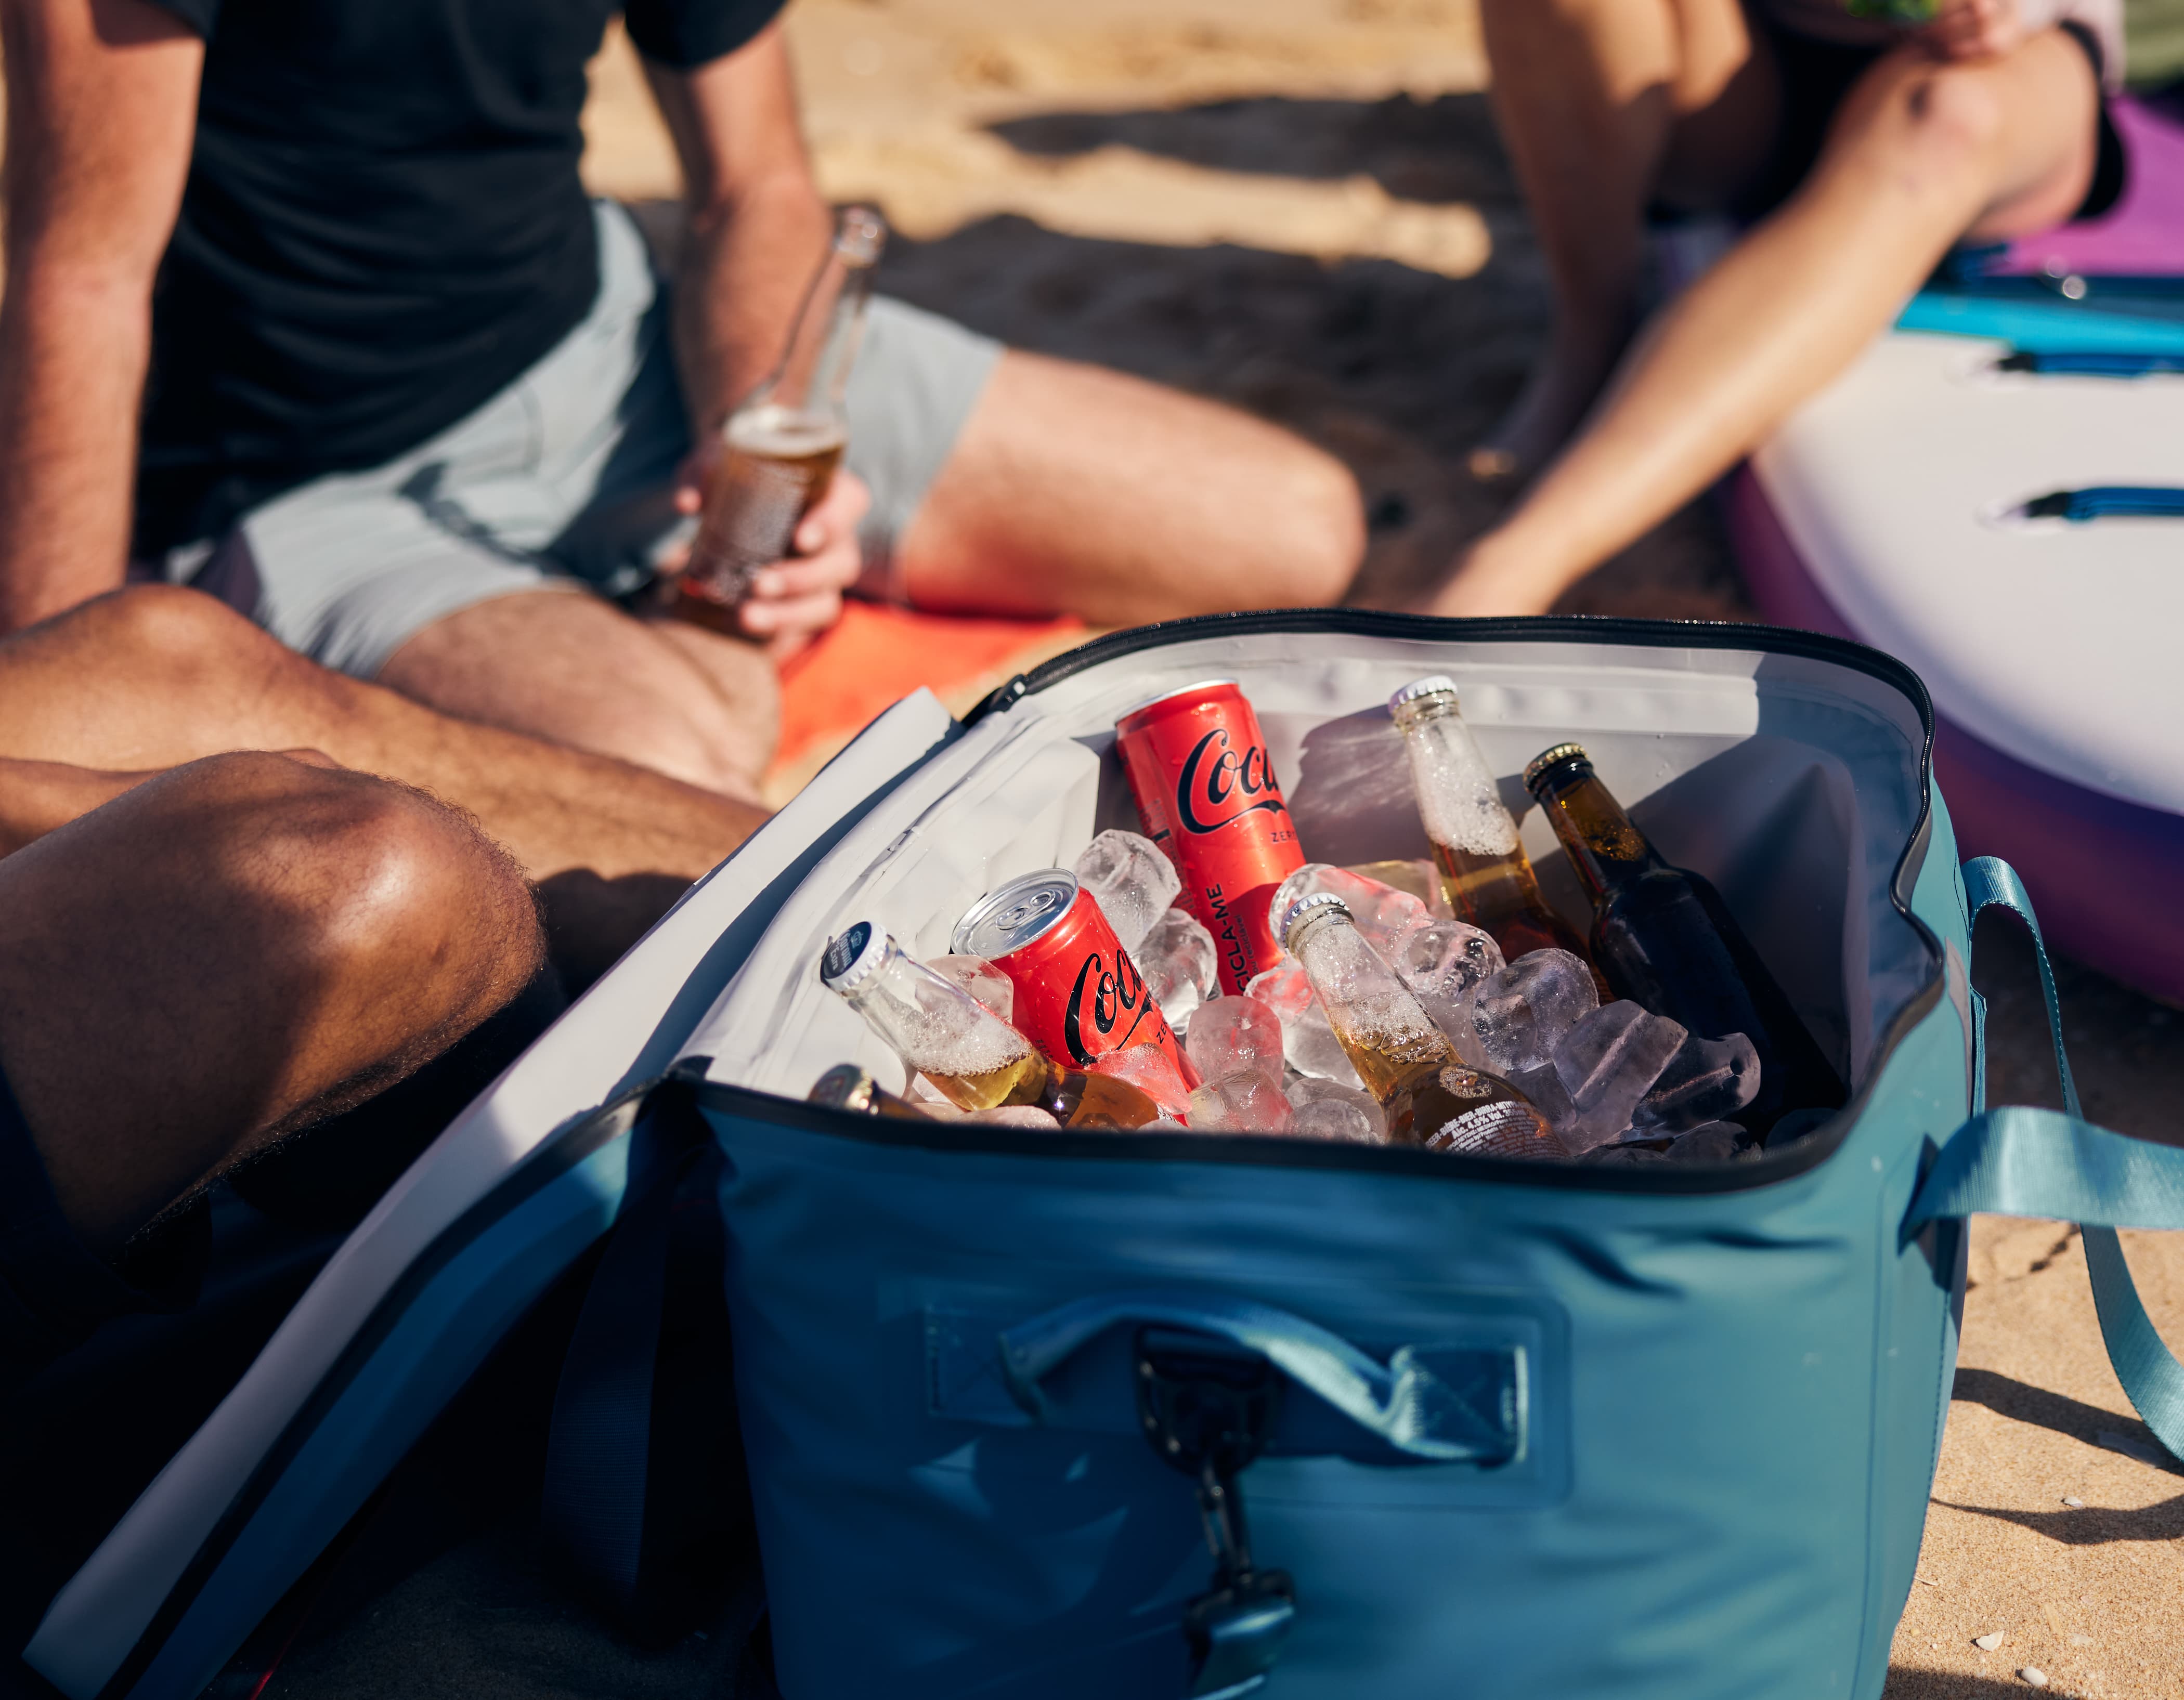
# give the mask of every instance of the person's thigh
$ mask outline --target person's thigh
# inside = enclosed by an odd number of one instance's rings
[[[631,762],[726,795],[750,799],[772,754],[778,727],[778,690],[771,665],[757,646],[694,630],[669,631],[586,592],[542,588],[482,602],[440,619],[410,636],[379,669],[378,683],[445,713]]]
[[[1362,508],[1354,478],[1337,460],[1286,431],[1240,411],[1112,370],[1011,349],[1002,356],[898,546],[897,586],[910,603],[939,609],[1030,614],[1074,614],[1097,623],[1125,624],[1226,609],[1332,603],[1346,591],[1363,550]]]
[[[2049,228],[2070,218],[2086,194],[2098,156],[2099,87],[2086,52],[2063,30],[2040,31],[2006,54],[1971,61],[1942,63],[1914,46],[1897,49],[1879,62],[1857,85],[1838,114],[1814,174],[1848,181],[1862,174],[1891,171],[1917,183],[1946,181],[1970,196],[1975,210],[1960,238],[1975,242],[2001,241]]]
[[[531,895],[511,862],[462,818],[418,792],[362,775],[261,753],[214,757],[157,777],[0,861],[0,1061],[70,1229],[95,1252],[106,1254],[166,1205],[255,1144],[391,1084],[451,1043],[521,990],[541,960],[539,928]]]

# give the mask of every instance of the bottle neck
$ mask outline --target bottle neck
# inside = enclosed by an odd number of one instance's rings
[[[1590,900],[1597,904],[1610,892],[1641,875],[1668,865],[1598,778],[1586,766],[1546,779],[1539,784],[1537,796]]]
[[[890,938],[877,970],[841,995],[912,1068],[926,1074],[969,1077],[1004,1068],[1032,1052],[1030,1042],[959,986],[903,953]]]
[[[809,419],[844,417],[847,384],[855,359],[885,227],[869,208],[849,208],[839,215],[828,250],[809,285],[778,364],[740,410],[770,406]]]
[[[1498,786],[1452,696],[1436,694],[1404,703],[1394,711],[1395,723],[1404,736],[1418,809],[1429,837],[1436,844],[1472,859],[1490,859],[1513,855],[1520,847],[1515,821],[1500,799]]]
[[[1366,1060],[1368,1054],[1385,1060],[1420,1061],[1452,1049],[1418,999],[1362,935],[1349,915],[1332,908],[1308,918],[1293,931],[1286,947],[1302,965],[1333,1030],[1370,1086],[1373,1081]]]

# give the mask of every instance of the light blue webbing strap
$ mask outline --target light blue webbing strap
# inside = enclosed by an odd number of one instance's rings
[[[2184,1151],[2126,1137],[2086,1122],[2067,1059],[2053,974],[2029,898],[2016,873],[1997,858],[1979,858],[1963,869],[1971,924],[1988,907],[2008,908],[2024,920],[2033,938],[2067,1113],[2009,1106],[1975,1114],[1951,1136],[1915,1197],[1905,1227],[1912,1231],[1930,1221],[1983,1213],[2073,1219],[2081,1226],[2092,1292],[2111,1363],[2121,1386],[2148,1426],[2171,1454],[2184,1459],[2184,1369],[2161,1340],[2139,1299],[2114,1230],[2119,1227],[2184,1230]]]

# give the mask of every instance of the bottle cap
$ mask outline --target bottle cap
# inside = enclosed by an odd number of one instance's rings
[[[1330,910],[1339,912],[1348,919],[1351,911],[1340,898],[1331,893],[1322,892],[1306,894],[1292,903],[1279,920],[1277,931],[1285,950],[1293,935],[1304,920]]]
[[[820,958],[820,974],[822,983],[835,992],[847,994],[871,978],[884,958],[889,937],[876,921],[866,919],[857,920],[829,942]]]
[[[1435,675],[1420,678],[1401,687],[1391,694],[1387,705],[1391,714],[1406,704],[1429,696],[1445,694],[1453,699],[1457,697],[1457,687],[1454,681],[1447,675]]]
[[[844,1063],[833,1066],[821,1076],[807,1095],[807,1103],[868,1114],[872,1112],[878,1086],[870,1072],[855,1064]]]
[[[1526,788],[1536,793],[1538,781],[1549,769],[1565,761],[1574,760],[1584,763],[1590,768],[1590,759],[1582,746],[1575,742],[1565,742],[1553,746],[1537,755],[1525,768],[1523,776]]]

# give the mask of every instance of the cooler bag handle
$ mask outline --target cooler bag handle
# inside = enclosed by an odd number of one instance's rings
[[[2034,942],[2067,1114],[2015,1105],[1980,1112],[1958,1129],[1940,1153],[1914,1200],[1905,1227],[1912,1232],[1930,1221],[1984,1213],[2074,1219],[2082,1231],[2093,1297],[2114,1370],[2131,1402],[2159,1441],[2173,1455],[2184,1459],[2184,1372],[2146,1315],[2114,1231],[2118,1226],[2184,1231],[2184,1151],[2121,1136],[2086,1122],[2066,1053],[2053,969],[2029,897],[2016,872],[1998,858],[1986,856],[1964,864],[1969,931],[1987,907],[2007,908],[2024,919]]]
[[[1000,1369],[1011,1397],[1037,1421],[1049,1414],[1041,1382],[1095,1337],[1117,1326],[1153,1325],[1212,1336],[1258,1355],[1373,1436],[1409,1456],[1432,1462],[1503,1462],[1512,1451],[1508,1436],[1431,1373],[1409,1346],[1396,1349],[1385,1366],[1359,1347],[1304,1318],[1251,1300],[1215,1295],[1128,1291],[1100,1295],[1067,1304],[1002,1331],[998,1337]]]

